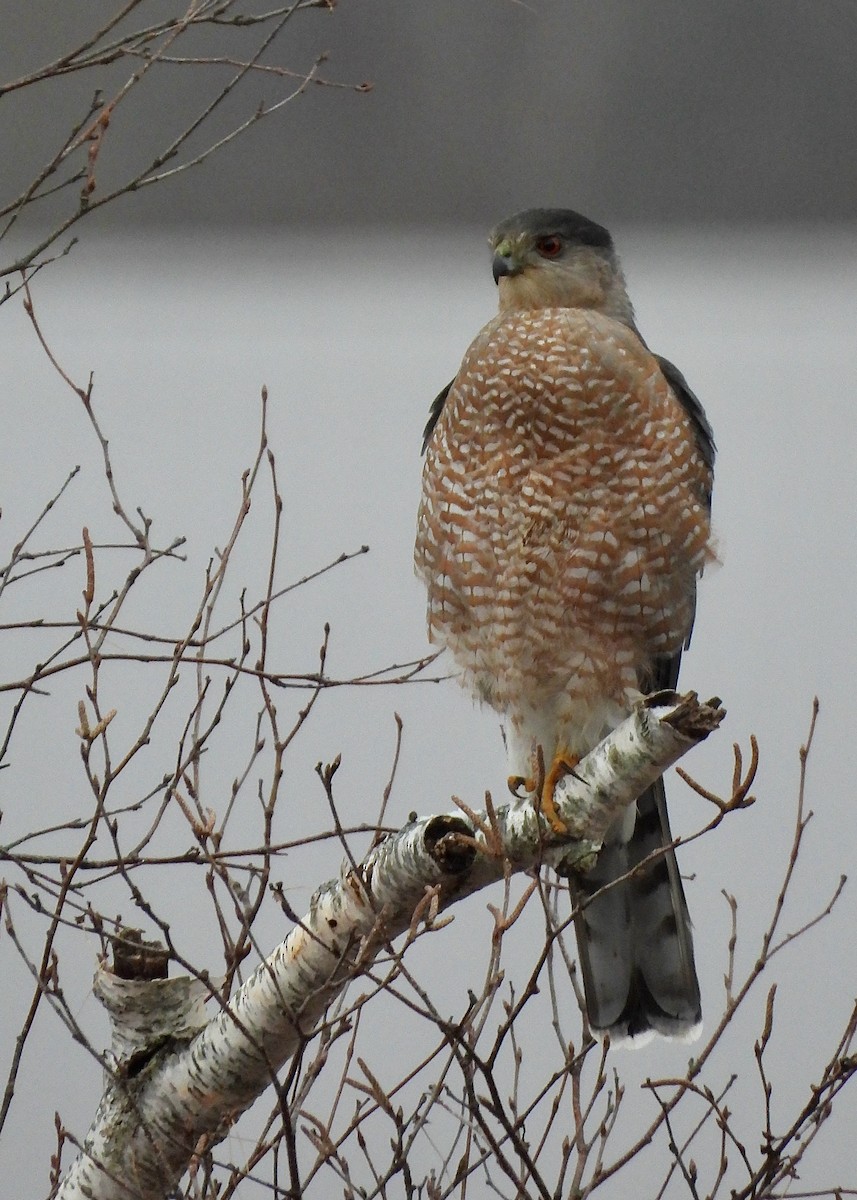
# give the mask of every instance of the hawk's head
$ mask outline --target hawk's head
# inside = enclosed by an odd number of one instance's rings
[[[633,312],[611,236],[606,229],[576,212],[563,209],[533,209],[516,214],[497,225],[488,237],[493,253],[493,274],[498,284],[501,309],[557,307],[593,308],[633,325]]]

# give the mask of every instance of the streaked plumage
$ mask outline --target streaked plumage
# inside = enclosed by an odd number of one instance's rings
[[[709,511],[714,445],[702,408],[675,367],[650,353],[638,332],[608,231],[568,210],[532,210],[504,221],[491,235],[501,312],[475,337],[453,382],[434,403],[426,433],[426,456],[414,562],[428,589],[428,636],[451,650],[467,688],[503,716],[511,776],[532,781],[537,747],[548,765],[577,760],[625,717],[641,693],[673,685],[693,621],[697,578],[709,556]],[[699,1022],[700,1010],[687,911],[672,851],[643,876],[614,888],[584,909],[577,927],[590,1024],[615,1036],[635,1036],[652,1029],[669,1034],[686,1034]],[[610,834],[595,870],[580,884],[584,894],[615,878],[669,836],[662,784],[645,794]]]

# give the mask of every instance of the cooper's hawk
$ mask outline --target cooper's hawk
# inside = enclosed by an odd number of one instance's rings
[[[470,690],[503,716],[511,785],[532,793],[541,782],[543,811],[558,823],[552,799],[557,780],[627,715],[642,693],[673,687],[693,623],[697,578],[709,557],[709,517],[715,444],[703,409],[676,367],[650,352],[636,327],[622,272],[608,231],[571,210],[530,210],[502,222],[490,235],[500,312],[474,339],[454,380],[435,400],[425,434],[426,458],[415,555],[416,569],[428,588],[428,627],[431,640],[450,649]],[[576,925],[590,1026],[620,1039],[656,1031],[671,1037],[694,1034],[702,1017],[688,914],[674,854],[669,849],[653,864],[585,904]],[[579,880],[578,900],[585,901],[671,839],[662,782],[649,789],[611,829],[594,870]]]

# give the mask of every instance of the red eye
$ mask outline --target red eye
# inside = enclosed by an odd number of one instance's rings
[[[536,242],[536,248],[539,254],[546,258],[555,258],[560,254],[563,248],[563,244],[561,238],[557,235],[548,235],[539,238]]]

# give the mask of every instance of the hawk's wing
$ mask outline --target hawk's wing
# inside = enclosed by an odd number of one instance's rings
[[[658,355],[653,354],[664,377],[690,419],[697,447],[709,472],[713,472],[716,454],[716,446],[712,429],[700,400],[691,389],[681,371],[670,361]],[[676,690],[681,656],[681,650],[674,655],[660,658],[655,661],[652,680],[640,681],[641,690],[645,692],[664,690]],[[703,498],[709,512],[711,508],[712,492],[709,486],[705,491]],[[684,650],[689,645],[693,627],[693,620],[684,644]],[[694,611],[696,589],[694,585]]]
[[[432,433],[436,425],[449,393],[456,379],[452,379],[441,391],[433,401],[430,410],[429,418],[423,432],[423,439],[421,453],[425,453]]]
[[[713,431],[701,403],[689,386],[681,371],[670,361],[658,355],[653,355],[670,387],[690,418],[697,445],[704,461],[709,470],[713,470],[716,453]]]

